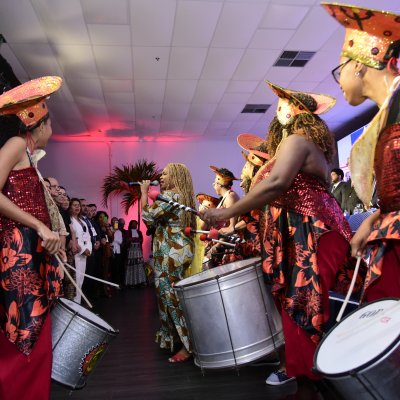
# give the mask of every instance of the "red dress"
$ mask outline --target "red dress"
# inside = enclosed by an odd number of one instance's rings
[[[49,397],[52,353],[51,346],[51,324],[49,314],[50,300],[61,293],[61,281],[59,267],[53,256],[49,255],[43,248],[35,230],[22,225],[0,215],[0,349],[0,399],[23,399],[29,393],[30,398],[45,399]],[[30,167],[24,169],[11,171],[2,191],[4,195],[23,210],[31,214],[50,228],[51,224],[45,201],[43,188],[35,169]]]
[[[337,202],[327,190],[327,186],[314,176],[299,172],[289,188],[284,194],[266,206],[263,218],[265,226],[262,227],[264,252],[263,257],[263,269],[266,279],[272,286],[272,291],[282,312],[282,320],[285,339],[286,367],[289,376],[306,376],[312,379],[318,378],[312,372],[314,352],[323,332],[324,324],[329,319],[328,290],[332,289],[343,291],[348,285],[354,264],[349,265],[351,230]],[[274,160],[267,165],[259,176],[259,180],[266,178],[273,167]],[[362,281],[361,277],[357,283],[357,288],[361,289]]]

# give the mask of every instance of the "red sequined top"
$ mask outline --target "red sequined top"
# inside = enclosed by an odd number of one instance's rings
[[[325,224],[345,237],[349,241],[352,236],[351,230],[335,198],[328,192],[328,186],[316,177],[300,171],[295,177],[292,183],[286,192],[270,203],[271,206],[282,208],[296,212],[303,215],[315,217],[320,220]],[[259,182],[267,177],[275,164],[275,160],[271,160],[258,176],[257,182]]]
[[[51,224],[45,200],[43,187],[39,179],[36,169],[32,167],[11,171],[5,184],[2,191],[3,194],[24,211],[32,215],[51,229]],[[0,214],[0,235],[6,231],[13,229],[16,224],[16,222]]]
[[[375,154],[374,168],[376,176],[377,190],[379,201],[379,205],[382,213],[400,210],[400,173],[400,124],[398,123],[392,125],[383,132],[380,137],[376,147]]]

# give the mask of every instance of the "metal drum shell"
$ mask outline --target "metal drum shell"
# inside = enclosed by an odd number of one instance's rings
[[[380,399],[385,400],[399,398],[400,388],[400,329],[397,333],[397,338],[387,345],[386,349],[356,368],[352,368],[338,373],[328,373],[322,370],[319,362],[324,344],[328,337],[336,333],[335,331],[346,319],[355,317],[355,314],[362,312],[365,307],[385,301],[396,300],[400,308],[400,299],[394,298],[386,298],[368,303],[353,311],[331,329],[319,345],[314,356],[314,367],[315,371],[330,381],[343,399],[372,400]],[[358,356],[355,349],[352,356]],[[361,337],[366,333],[360,332]]]
[[[249,363],[271,353],[284,343],[283,338],[281,318],[277,310],[269,288],[264,284],[260,258],[254,258],[228,264],[205,271],[178,282],[174,288],[178,295],[188,327],[194,350],[195,363],[202,368],[207,369],[227,368]]]
[[[111,340],[118,334],[118,330],[113,329],[111,326],[99,317],[71,300],[63,299],[59,299],[51,312],[52,324],[53,360],[51,378],[56,381],[73,389],[79,389],[84,387],[89,374],[101,359],[104,355]]]

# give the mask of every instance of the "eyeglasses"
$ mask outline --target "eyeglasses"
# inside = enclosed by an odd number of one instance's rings
[[[348,60],[341,64],[331,71],[331,73],[335,81],[339,84],[341,71],[342,71],[343,67],[351,61],[352,61],[352,59],[348,59]]]

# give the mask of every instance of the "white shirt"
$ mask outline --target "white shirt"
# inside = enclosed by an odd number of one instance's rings
[[[76,235],[77,242],[81,249],[81,252],[78,254],[83,254],[83,253],[86,249],[92,252],[92,244],[88,226],[87,225],[82,219],[79,219],[79,222],[75,217],[71,217],[71,219],[72,225]]]
[[[117,229],[114,234],[114,239],[112,243],[113,250],[114,254],[121,254],[121,245],[123,241],[122,233],[121,230]]]

